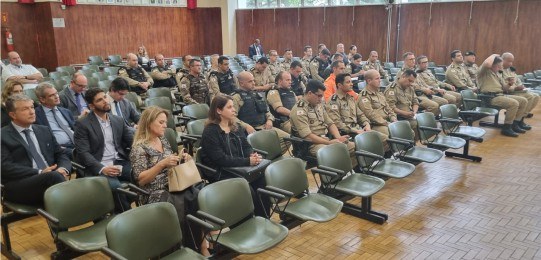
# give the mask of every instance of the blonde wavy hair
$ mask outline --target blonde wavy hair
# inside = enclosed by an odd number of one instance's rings
[[[151,124],[157,119],[159,115],[164,114],[169,118],[169,111],[156,106],[152,106],[145,109],[141,115],[136,132],[135,133],[133,144],[134,146],[140,144],[148,144],[151,140],[152,135],[150,129]]]

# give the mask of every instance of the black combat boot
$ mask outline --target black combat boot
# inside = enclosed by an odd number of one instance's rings
[[[531,130],[532,128],[532,127],[524,122],[524,118],[522,118],[519,124],[519,127],[525,130]]]
[[[504,124],[501,132],[503,135],[513,137],[518,137],[518,134],[512,130],[512,125],[510,124]]]
[[[517,133],[524,133],[527,131],[523,129],[519,126],[520,122],[515,120],[512,125],[512,130]]]

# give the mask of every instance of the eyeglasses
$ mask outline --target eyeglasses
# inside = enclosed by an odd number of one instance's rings
[[[85,89],[87,88],[87,85],[82,85],[75,82],[73,82],[76,86],[80,88]]]

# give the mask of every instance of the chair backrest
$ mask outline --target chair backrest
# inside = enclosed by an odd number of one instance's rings
[[[172,102],[174,101],[170,89],[165,87],[160,87],[156,88],[150,88],[147,92],[148,97],[151,98],[162,97],[166,97],[168,98],[170,103],[174,103]]]
[[[178,154],[179,149],[177,142],[177,135],[176,131],[170,128],[166,128],[165,131],[165,137],[171,146],[172,152]]]
[[[118,65],[122,63],[122,57],[119,55],[110,55],[108,56],[109,62],[109,64],[112,65]]]
[[[123,213],[117,216],[108,223],[106,230],[107,246],[127,259],[141,260],[151,259],[158,256],[162,253],[182,242],[182,233],[176,210],[172,204],[167,202],[159,202],[141,206]]]
[[[397,69],[398,68],[402,68],[404,63],[404,61],[397,61],[396,64]]]
[[[59,220],[59,228],[67,228],[81,225],[97,219],[114,210],[114,203],[111,189],[107,179],[103,177],[86,177],[57,184],[47,189],[44,195],[45,210],[50,213]]]
[[[99,70],[99,66],[96,65],[86,64],[82,66],[81,70],[94,70],[94,72],[100,71]]]
[[[417,114],[416,118],[418,123],[418,127],[424,126],[426,127],[437,128],[437,123],[434,114],[430,112],[425,112],[423,113]],[[437,132],[429,131],[425,131],[421,129],[419,129],[420,140],[427,140],[439,134],[435,133]]]
[[[64,71],[54,71],[49,73],[49,77],[55,80],[57,79],[61,79],[64,76],[69,76],[69,73]]]
[[[317,151],[317,160],[318,166],[325,166],[344,171],[346,173],[350,172],[353,168],[348,149],[346,145],[342,143],[337,143],[333,144],[327,145]],[[340,178],[332,178],[325,176],[321,176],[321,180],[326,183],[333,182]]]
[[[76,72],[75,68],[74,68],[70,66],[61,66],[56,68],[56,71],[62,71],[60,72],[64,71],[68,73],[70,74],[68,75],[72,75]]]
[[[54,80],[52,83],[54,84],[55,88],[58,92],[62,91],[68,83],[67,81],[66,83],[66,81],[62,79],[57,79],[59,80]]]
[[[89,64],[91,65],[95,65],[100,66],[104,65],[104,62],[102,57],[100,56],[89,56],[88,59]]]
[[[305,170],[306,161],[305,162],[298,158],[286,158],[272,163],[265,169],[265,177],[266,185],[275,187],[289,191],[294,193],[294,197],[295,196],[307,190],[309,186],[307,176]]]
[[[399,121],[389,124],[389,133],[391,138],[399,138],[411,141],[414,141],[414,134],[409,123],[410,122],[403,120],[405,121]],[[393,150],[402,150],[406,147],[403,145],[391,144]]]
[[[390,68],[388,69],[393,68],[395,67],[394,63],[390,62],[385,62],[384,64],[384,68]]]
[[[128,100],[134,103],[137,110],[139,111],[142,109],[140,109],[142,105],[142,101],[140,97],[134,92],[128,92],[126,96],[124,97]]]
[[[83,70],[79,70],[78,72],[83,74],[88,80],[88,78],[92,78],[94,73],[98,71],[94,70],[95,69],[81,69]]]
[[[456,119],[460,119],[457,107],[453,104],[447,104],[440,107],[441,117],[443,118]],[[443,130],[450,130],[455,124],[448,123],[444,122],[441,122]]]
[[[92,75],[92,77],[97,78],[99,81],[104,80],[108,80],[109,73],[107,72],[94,72]]]
[[[428,63],[428,67],[436,67],[436,63],[431,61],[429,62]]]
[[[282,150],[280,146],[280,141],[276,131],[272,130],[260,130],[262,131],[257,131],[249,135],[248,135],[247,139],[249,143],[253,148],[257,149],[262,150],[268,153],[265,159],[272,160],[282,155]]]
[[[87,84],[88,88],[95,88],[99,87],[99,80],[96,78],[87,78]],[[105,89],[106,93],[108,91],[108,87],[106,91]]]
[[[182,108],[182,115],[192,117],[198,119],[203,119],[208,118],[209,108],[210,107],[206,104],[190,104],[192,105],[187,105]]]
[[[478,108],[477,103],[470,102],[466,99],[474,99],[474,100],[478,99],[476,94],[471,90],[463,90],[461,91],[460,91],[462,98],[463,102],[464,110],[474,110],[477,106]]]
[[[25,95],[32,99],[35,103],[35,104],[39,104],[39,99],[36,94],[34,88],[30,89],[25,89],[23,90]]]
[[[108,72],[110,76],[111,75],[118,75],[119,67],[106,67],[105,69],[104,67],[104,72]]]
[[[531,72],[527,72],[529,73],[524,73],[524,78],[527,79],[534,79],[535,77],[533,73]]]
[[[38,72],[39,71],[42,73],[43,77],[48,77],[49,74],[47,69],[43,68],[38,68]]]
[[[384,149],[383,144],[380,138],[378,133],[374,131],[368,131],[370,132],[365,132],[356,136],[354,141],[355,141],[356,150],[361,150],[365,151],[382,156],[384,156]],[[362,157],[364,158],[357,157],[357,160],[361,167],[367,167],[372,165],[375,160],[367,157]]]
[[[392,74],[397,74],[400,70],[400,68],[390,68],[391,75]]]
[[[110,80],[100,80],[98,83],[98,87],[102,89],[107,89],[106,93],[107,92],[108,92],[111,82]]]
[[[195,120],[189,121],[186,127],[188,134],[197,135],[202,135],[205,125],[206,119],[197,119],[199,120]]]
[[[172,112],[172,105],[170,99],[170,98],[161,96],[163,97],[156,97],[150,98],[145,99],[145,106],[148,107],[153,106],[157,106],[164,109],[169,110],[167,111]]]
[[[254,207],[250,190],[248,183],[245,178],[233,178],[220,181],[207,185],[198,193],[198,202],[200,210],[217,217],[225,221],[224,227],[228,227],[236,224],[253,213]]]
[[[171,61],[173,66],[176,68],[183,68],[184,66],[183,67],[183,62],[181,58],[173,58]]]

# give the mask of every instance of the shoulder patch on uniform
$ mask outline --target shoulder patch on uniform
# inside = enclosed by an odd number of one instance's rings
[[[118,73],[125,73],[126,71],[126,69],[122,68],[120,69],[119,69]]]
[[[362,97],[363,96],[367,96],[367,91],[363,90],[361,92]]]
[[[273,95],[277,93],[277,90],[270,90],[268,94],[272,94]]]
[[[337,110],[338,109],[338,105],[334,104],[332,104],[331,107],[332,110]]]
[[[187,89],[187,85],[185,84],[181,84],[181,89]]]
[[[334,93],[331,97],[332,102],[333,101],[336,101],[338,98],[339,97],[335,94]]]
[[[301,116],[299,115],[304,115],[304,111],[302,110],[297,110],[296,115]]]
[[[369,102],[368,98],[363,98],[361,99],[363,103],[369,103],[370,101]]]
[[[388,94],[394,96],[395,95],[394,91],[389,91]]]
[[[304,101],[299,101],[297,104],[298,107],[304,107],[305,103]]]

